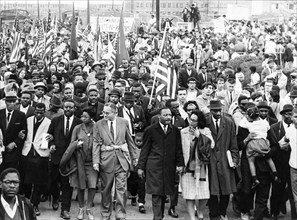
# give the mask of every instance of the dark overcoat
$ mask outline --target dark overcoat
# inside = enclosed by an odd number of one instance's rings
[[[174,193],[175,175],[177,166],[184,166],[184,161],[182,152],[181,137],[180,132],[178,128],[172,125],[168,125],[167,133],[165,134],[159,122],[150,126],[146,129],[144,133],[143,144],[140,155],[137,168],[145,170],[146,178],[146,185],[148,194],[159,195],[171,195]]]
[[[215,142],[215,148],[211,149],[210,158],[210,168],[209,172],[210,176],[210,191],[211,195],[220,195],[220,188],[222,195],[227,195],[231,194],[236,191],[235,173],[235,169],[230,168],[227,157],[227,151],[230,150],[233,162],[236,166],[239,162],[239,153],[237,145],[236,132],[235,123],[229,118],[225,116],[221,117],[219,128],[219,132],[217,133],[211,114],[207,120],[208,127],[210,128],[213,138]]]

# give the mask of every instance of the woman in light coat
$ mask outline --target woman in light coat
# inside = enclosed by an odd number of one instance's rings
[[[208,172],[207,161],[203,160],[200,155],[203,147],[206,153],[209,161],[210,152],[210,148],[214,148],[214,142],[212,137],[211,132],[206,126],[206,120],[204,115],[200,110],[196,110],[191,113],[189,120],[189,126],[181,130],[181,134],[183,154],[184,159],[185,163],[185,168],[182,174],[181,179],[182,192],[184,199],[186,199],[188,213],[191,220],[195,220],[195,201],[197,206],[198,217],[200,220],[203,219],[203,209],[206,203],[210,196],[209,185]]]

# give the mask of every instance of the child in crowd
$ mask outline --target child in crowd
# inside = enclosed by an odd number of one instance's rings
[[[131,171],[130,174],[130,176],[128,180],[128,190],[130,191],[131,195],[131,204],[132,206],[136,206],[137,204],[136,199],[138,194],[138,200],[139,212],[142,213],[146,213],[145,206],[144,208],[145,200],[145,192],[146,194],[145,185],[145,179],[140,179],[136,171]],[[139,159],[140,152],[142,147],[143,139],[143,133],[136,133],[135,135],[134,142],[137,148],[136,150],[137,152],[137,156]]]
[[[270,151],[269,142],[267,139],[267,133],[270,128],[269,123],[265,120],[261,120],[259,117],[259,111],[257,107],[254,107],[247,109],[246,116],[240,121],[239,126],[248,129],[250,133],[254,133],[254,138],[247,143],[246,153],[248,160],[253,183],[252,184],[252,189],[256,187],[260,183],[256,176],[256,170],[254,162],[256,157],[262,156],[266,154]],[[274,181],[278,181],[278,179],[275,164],[271,158],[267,158],[266,160],[273,173]]]

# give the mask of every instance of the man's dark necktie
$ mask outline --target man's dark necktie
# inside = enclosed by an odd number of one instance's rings
[[[11,112],[8,112],[7,120],[6,127],[7,128],[9,124],[11,115]]]
[[[219,130],[218,119],[217,119],[215,123],[216,123],[216,129],[218,135]]]
[[[70,119],[71,118],[67,117],[66,128],[66,134],[65,132],[66,136],[68,136],[69,132],[69,129]]]
[[[110,131],[113,141],[114,139],[114,133],[113,122],[112,121],[110,127]]]

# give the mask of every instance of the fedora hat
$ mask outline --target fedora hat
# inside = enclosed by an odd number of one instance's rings
[[[98,61],[95,61],[92,66],[91,69],[94,70],[94,67],[98,65],[101,69],[102,68],[102,64]]]
[[[37,82],[34,87],[34,89],[38,89],[36,88],[40,87],[44,88],[45,92],[47,91],[47,88],[43,82]]]
[[[116,96],[121,97],[121,93],[120,90],[116,89],[112,89],[109,94],[109,96],[112,95],[118,95]]]
[[[287,112],[290,112],[294,109],[292,105],[291,104],[288,104],[284,105],[282,110],[280,112],[281,115]]]
[[[7,92],[5,95],[5,97],[3,99],[6,101],[16,101],[18,98],[15,92]]]
[[[53,106],[58,107],[62,107],[62,102],[58,96],[54,95],[53,95],[50,100],[50,104]]]
[[[123,100],[126,101],[135,101],[135,96],[133,92],[125,92],[124,95]]]
[[[21,87],[21,93],[26,93],[24,92],[29,93],[29,92],[34,93],[35,92],[34,85],[33,83],[24,83]]]
[[[260,102],[259,102],[257,106],[259,109],[262,108],[270,109],[270,106],[268,105],[266,101],[262,101]]]
[[[221,102],[220,100],[210,100],[210,103],[207,107],[210,109],[220,109],[224,106]]]

